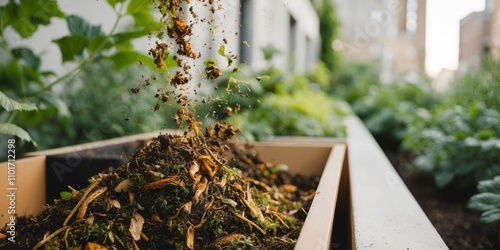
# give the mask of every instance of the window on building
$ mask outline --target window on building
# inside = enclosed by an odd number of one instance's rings
[[[407,0],[406,9],[406,31],[408,35],[415,35],[417,31],[418,21],[418,0]]]
[[[240,41],[239,51],[239,55],[241,62],[246,62],[250,65],[252,62],[252,57],[251,50],[248,45],[251,44],[252,32],[251,25],[253,16],[252,9],[252,1],[248,0],[241,0],[240,11],[241,15],[240,24],[240,31],[239,35]]]
[[[290,16],[290,24],[289,43],[289,60],[290,58],[293,62],[295,60],[297,48],[297,23],[293,16]]]

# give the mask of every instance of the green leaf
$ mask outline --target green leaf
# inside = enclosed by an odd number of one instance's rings
[[[441,188],[445,187],[446,186],[453,180],[454,176],[454,175],[452,172],[448,171],[440,171],[435,174],[434,175],[435,182],[438,187]]]
[[[117,71],[119,71],[135,63],[139,63],[139,61],[145,60],[145,56],[136,51],[132,50],[128,50],[130,51],[120,51],[108,58],[114,63],[114,65]]]
[[[155,21],[154,18],[149,9],[147,9],[145,10],[133,13],[132,15],[134,19],[135,25],[136,26],[145,26],[150,28],[157,27],[155,30],[157,30],[162,27],[158,24],[162,24]]]
[[[500,194],[500,176],[498,176],[491,180],[488,180],[480,181],[478,185],[477,186],[478,191],[481,192],[488,192],[493,193]]]
[[[151,32],[160,28],[161,28],[161,24],[157,23],[158,24],[151,26],[153,27],[145,27],[142,29],[133,31],[125,32],[120,33],[113,35],[115,45],[116,44],[120,44],[129,41],[133,39],[147,36]]]
[[[103,33],[101,29],[100,25],[96,26],[92,25],[86,21],[86,20],[79,16],[75,15],[71,15],[66,17],[66,19],[69,31],[73,35],[79,34],[84,36],[88,39],[91,39],[99,35],[102,35]]]
[[[485,129],[480,131],[479,132],[476,137],[481,140],[489,139],[490,138],[495,136],[495,132],[493,130],[489,129]]]
[[[500,208],[500,194],[486,193],[482,193],[472,196],[471,198],[468,202],[467,207],[475,211],[481,211],[479,212],[487,211],[493,209]]]
[[[161,28],[161,26],[158,26],[159,23],[155,21],[150,9],[152,1],[148,0],[131,0],[127,8],[126,13],[132,15],[135,22],[134,24],[137,28],[138,26],[145,27],[149,27],[151,31]]]
[[[70,111],[68,107],[65,102],[60,99],[60,98],[51,92],[45,92],[39,97],[43,100],[56,108],[59,117],[64,117],[66,118],[71,116]]]
[[[70,61],[74,60],[74,59],[76,55],[80,55],[83,51],[84,50],[87,43],[86,41],[86,37],[80,34],[75,34],[70,36],[66,36],[56,40],[52,40],[59,46],[59,48],[62,54],[62,60],[63,62]]]
[[[135,13],[141,12],[145,10],[148,10],[149,12],[149,7],[151,3],[151,1],[149,0],[130,0],[129,4],[127,7],[126,13],[129,14],[133,15]]]
[[[46,25],[50,24],[50,19],[53,17],[57,17],[64,18],[64,13],[59,9],[58,5],[57,0],[20,0],[20,6],[23,10],[24,15],[28,18],[36,25]]]
[[[66,200],[70,200],[72,198],[72,194],[71,192],[63,191],[59,193],[61,194],[60,195],[61,199]]]
[[[0,91],[0,106],[4,108],[7,112],[16,111],[14,110],[23,111],[34,111],[38,110],[35,104],[31,103],[20,103],[10,98]]]
[[[115,7],[117,3],[122,3],[126,1],[124,0],[107,0],[107,1],[111,6]]]
[[[491,223],[500,220],[500,209],[498,208],[490,210],[489,210],[482,213],[480,218],[480,222],[485,223]]]
[[[219,47],[218,54],[226,58],[228,63],[228,67],[232,66],[233,60],[231,55],[226,55],[225,52],[225,47],[226,46],[222,45]]]
[[[218,54],[224,57],[226,56],[225,53],[225,47],[226,46],[222,45],[219,47]]]
[[[135,63],[141,63],[149,67],[154,70],[158,70],[154,62],[153,58],[152,58],[134,50],[122,50],[124,51],[119,51],[115,54],[107,58],[114,63],[115,68],[119,71]],[[172,68],[179,67],[178,63],[170,56],[166,55],[164,59],[164,65],[167,69]]]
[[[216,65],[216,61],[212,58],[210,58],[206,60],[202,63],[206,66],[209,67],[214,66]]]
[[[111,48],[113,45],[108,36],[104,35],[99,35],[97,36],[92,38],[89,42],[87,47],[89,51],[94,52],[98,50],[105,50]]]
[[[19,34],[22,38],[28,38],[32,36],[37,30],[37,26],[32,23],[28,18],[24,17],[23,17],[16,20],[12,21],[11,25]]]
[[[0,123],[0,134],[7,134],[16,136],[28,142],[30,142],[36,147],[38,147],[37,143],[34,141],[32,139],[28,133],[23,129],[13,124],[9,123]]]
[[[12,52],[16,58],[22,59],[32,68],[36,70],[40,67],[41,61],[40,57],[34,54],[34,52],[30,49],[25,47],[22,47],[14,49],[13,48]]]
[[[0,7],[0,30],[3,30],[8,26],[17,18],[21,16],[21,10],[18,6],[14,1],[9,1],[7,5]]]
[[[10,25],[20,34],[22,38],[27,38],[33,35],[37,30],[39,25],[49,25],[52,17],[64,17],[64,13],[61,12],[58,6],[57,1],[53,0],[21,0],[20,3],[15,1],[11,1],[5,6],[0,9],[1,26],[2,30],[9,25]]]

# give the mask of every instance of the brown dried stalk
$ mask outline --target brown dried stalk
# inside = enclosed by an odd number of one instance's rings
[[[62,227],[39,242],[33,247],[33,250],[35,250],[39,248],[56,236],[60,233],[70,227],[68,226],[64,226]]]
[[[73,209],[65,220],[63,224],[63,226],[66,226],[71,218],[79,207],[83,204],[84,201],[87,196],[99,183],[99,181],[95,181],[97,182],[93,182],[87,189],[82,196],[82,197],[75,207]]]
[[[83,219],[86,212],[89,204],[98,197],[107,191],[108,188],[107,187],[103,187],[97,190],[93,193],[81,204],[78,215],[77,214],[77,219]]]
[[[254,227],[260,232],[264,235],[266,235],[266,232],[262,229],[256,224],[250,220],[243,216],[238,214],[231,210],[231,211],[235,216],[244,221],[248,223]]]
[[[150,183],[147,184],[142,187],[147,190],[153,190],[160,189],[170,184],[175,185],[182,187],[184,186],[184,183],[175,178],[171,177],[166,177],[168,178],[161,179],[161,180]]]

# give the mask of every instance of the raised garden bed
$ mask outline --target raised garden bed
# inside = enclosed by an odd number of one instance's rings
[[[38,215],[46,203],[59,196],[60,188],[67,190],[67,185],[77,188],[86,186],[85,182],[89,177],[102,170],[107,170],[110,166],[122,164],[127,161],[127,156],[137,148],[147,142],[151,134],[143,135],[96,143],[76,146],[54,150],[29,154],[27,158],[16,161],[16,217]],[[318,143],[302,139],[291,142],[287,139],[279,139],[273,141],[258,143],[256,149],[262,157],[273,163],[286,163],[291,173],[313,174],[322,175],[318,188],[299,237],[296,243],[296,248],[318,246],[323,249],[331,247],[333,226],[335,212],[341,211],[345,214],[349,212],[348,182],[346,153],[347,148],[343,141],[333,140],[325,140]],[[0,223],[4,225],[11,220],[7,210],[9,200],[1,199],[0,203],[1,211]],[[6,163],[1,163],[0,168],[0,178],[7,179]],[[342,235],[346,236],[349,227],[335,228]],[[343,242],[349,242],[348,237],[343,237]],[[9,191],[5,187],[1,192]]]

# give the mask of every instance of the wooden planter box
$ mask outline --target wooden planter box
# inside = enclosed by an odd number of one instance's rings
[[[283,163],[289,165],[289,172],[309,175],[313,174],[322,175],[316,194],[297,242],[296,249],[329,249],[332,244],[351,245],[351,222],[347,152],[347,146],[343,140],[300,138],[276,138],[269,141],[256,143],[257,148],[264,159],[273,163]],[[66,190],[68,185],[78,188],[88,185],[87,179],[99,172],[107,169],[111,166],[117,166],[127,162],[129,156],[134,150],[143,145],[152,137],[159,134],[151,133],[56,149],[31,153],[23,159],[16,160],[15,177],[15,186],[9,186],[2,180],[0,188],[0,222],[1,227],[10,222],[9,207],[11,203],[7,195],[15,191],[15,216],[35,216],[43,210],[44,205],[59,197],[59,192]],[[8,180],[8,163],[0,163],[0,179]],[[342,223],[333,228],[334,222],[341,221]]]

